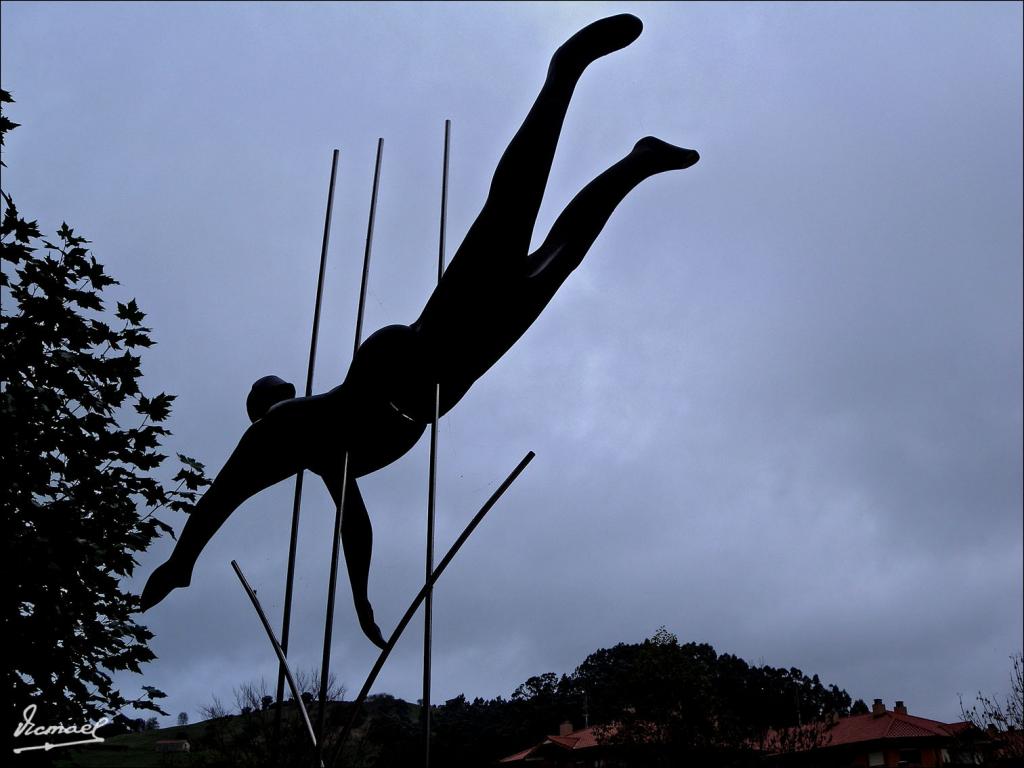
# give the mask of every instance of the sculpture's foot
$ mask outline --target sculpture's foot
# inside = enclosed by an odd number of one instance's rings
[[[182,567],[173,560],[168,560],[152,573],[145,586],[141,596],[141,610],[145,611],[162,601],[173,589],[189,586],[191,581],[191,569]]]
[[[368,601],[356,606],[357,616],[359,620],[361,628],[366,636],[372,642],[379,648],[383,649],[387,646],[380,629],[375,622],[372,607]]]
[[[635,145],[631,154],[644,164],[652,173],[689,168],[698,162],[701,156],[694,150],[678,147],[651,136],[647,136],[638,141]]]
[[[596,21],[576,33],[557,50],[552,59],[552,69],[561,74],[578,77],[588,65],[596,59],[628,46],[642,33],[643,25],[640,19],[630,14],[621,14]]]

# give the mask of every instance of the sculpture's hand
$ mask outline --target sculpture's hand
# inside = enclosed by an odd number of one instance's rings
[[[175,588],[186,587],[190,585],[191,575],[170,559],[152,573],[145,586],[141,596],[141,610],[144,612],[160,602]]]

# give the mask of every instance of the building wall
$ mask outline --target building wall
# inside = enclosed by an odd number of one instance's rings
[[[895,747],[886,744],[862,745],[858,744],[841,747],[827,748],[804,753],[776,756],[774,760],[769,760],[768,764],[788,768],[902,768],[951,768],[951,764],[942,762],[942,747],[933,743],[916,743],[911,742]],[[904,758],[911,757],[906,750],[913,750],[918,753],[914,761],[901,762]]]
[[[907,746],[899,749],[887,748],[876,748],[863,751],[857,754],[852,763],[859,768],[882,768],[898,768],[902,766],[909,768],[939,768],[944,765],[941,761],[941,748],[930,746],[914,746],[908,748],[919,753],[916,760],[901,762],[906,758],[911,758],[915,756],[907,753]],[[882,762],[876,762],[880,754]]]

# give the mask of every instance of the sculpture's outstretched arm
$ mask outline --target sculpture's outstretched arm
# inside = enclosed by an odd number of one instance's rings
[[[144,611],[162,601],[172,589],[189,585],[196,560],[211,538],[235,510],[250,497],[298,472],[305,465],[303,445],[308,442],[311,423],[317,419],[319,411],[314,398],[300,398],[279,404],[248,428],[223,468],[197,504],[180,535],[171,557],[151,574],[142,594],[142,607]]]

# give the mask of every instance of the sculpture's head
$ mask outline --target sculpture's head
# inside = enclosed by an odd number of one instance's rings
[[[249,418],[253,422],[263,417],[271,407],[282,401],[295,398],[296,392],[294,385],[283,380],[277,376],[270,375],[261,378],[254,382],[246,401],[246,407]]]

